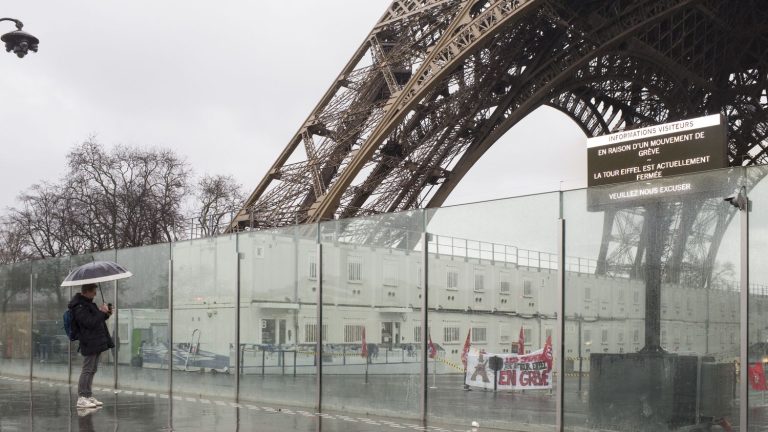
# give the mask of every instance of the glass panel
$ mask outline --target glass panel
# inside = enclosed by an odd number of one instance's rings
[[[0,374],[4,375],[29,376],[30,369],[31,343],[31,332],[29,294],[31,263],[25,263],[11,264],[0,267]]]
[[[240,254],[240,285],[241,291],[240,314],[241,331],[240,335],[241,365],[240,399],[308,407],[314,407],[316,402],[316,378],[315,351],[317,312],[317,225],[303,225],[279,230],[241,233],[238,237],[238,250]]]
[[[116,355],[116,349],[112,349],[101,354],[99,361],[97,372],[94,377],[94,385],[110,387],[114,386],[114,359]],[[79,266],[94,261],[116,261],[116,254],[114,250],[113,250],[75,256],[70,257],[70,271]],[[99,284],[99,291],[94,299],[94,303],[100,305],[104,303],[115,305],[115,292],[116,286],[115,282],[105,282]],[[72,382],[76,383],[78,379],[81,370],[83,357],[78,352],[78,342],[73,342],[71,351],[72,357]],[[111,317],[107,322],[107,329],[115,342],[115,320]],[[71,291],[72,295],[80,291],[80,287],[74,286]]]
[[[419,278],[423,246],[420,241],[423,224],[423,212],[416,211],[323,223],[320,229],[323,248],[323,314],[326,326],[323,356],[323,408],[361,414],[374,412],[378,415],[411,418],[418,418],[420,414],[421,351],[419,345],[421,283]]]
[[[748,351],[749,383],[749,431],[765,431],[768,427],[768,388],[765,384],[766,368],[768,364],[768,268],[765,264],[765,258],[768,254],[768,206],[768,182],[765,178],[768,173],[768,167],[751,167],[746,170],[747,175],[746,182],[749,188],[748,194],[752,204],[749,223],[749,252],[750,256],[749,271],[750,292],[749,305],[749,347]]]
[[[522,431],[554,430],[555,414],[552,380],[552,360],[545,361],[545,347],[548,337],[555,345],[557,282],[557,221],[559,213],[559,196],[555,193],[437,209],[428,211],[429,253],[429,328],[436,355],[430,362],[429,418],[464,426],[476,421],[483,427]]]
[[[69,272],[69,257],[61,257],[35,261],[32,262],[34,300],[33,305],[33,326],[32,331],[33,353],[33,375],[37,377],[67,381],[69,377],[69,340],[63,328],[63,317],[70,299],[69,288],[64,288],[60,285]]]
[[[234,376],[230,374],[234,359],[235,327],[235,313],[234,306],[237,279],[237,248],[235,234],[176,243],[172,247],[173,273],[173,389],[174,393],[234,398]]]
[[[733,425],[738,421],[738,402],[735,398],[736,363],[739,355],[739,221],[735,209],[723,200],[739,184],[738,171],[717,171],[704,174],[566,192],[563,198],[567,262],[565,313],[565,418],[566,430],[641,431],[707,430],[721,418]]]
[[[119,345],[118,358],[119,372],[118,377],[120,387],[129,387],[166,392],[168,388],[168,361],[169,331],[168,298],[168,274],[171,246],[167,244],[154,245],[117,251],[117,262],[133,273],[131,278],[118,281],[118,311],[115,316],[118,328],[117,344]]]

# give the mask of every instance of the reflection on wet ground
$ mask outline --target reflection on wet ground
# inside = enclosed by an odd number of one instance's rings
[[[76,409],[75,404],[77,398],[76,387],[57,382],[6,377],[0,377],[0,430],[4,432],[17,431],[170,431],[331,431],[345,432],[415,430],[445,432],[467,431],[469,427],[462,429],[437,424],[421,425],[409,420],[376,417],[337,413],[315,413],[311,410],[209,399],[177,396],[170,397],[166,394],[126,390],[115,391],[100,387],[94,389],[94,396],[104,402],[104,406],[96,409]]]
[[[96,409],[76,409],[76,386],[61,382],[0,376],[0,431],[191,431],[331,431],[346,432],[414,430],[444,432],[474,431],[468,419],[466,426],[459,422],[418,424],[415,420],[338,412],[317,413],[310,409],[271,403],[244,402],[238,403],[222,398],[180,396],[142,390],[114,390],[103,387],[94,387],[94,396],[104,402],[104,406]],[[553,417],[554,399],[545,395],[511,394],[495,394],[488,392],[452,392],[441,394],[431,390],[432,406],[429,413],[432,418],[442,419],[459,417],[485,419],[479,430],[489,430],[495,427],[505,430],[554,431],[554,424],[547,422]],[[750,431],[768,430],[768,405],[760,392],[750,392]],[[515,412],[518,416],[526,413],[530,420],[515,427],[496,425],[485,412],[475,410],[486,405]],[[584,403],[574,396],[570,398],[566,395],[568,405],[565,413],[567,429],[577,431],[589,430],[584,419]],[[457,411],[451,417],[444,414],[451,410]],[[722,430],[717,426],[713,426],[712,431]]]

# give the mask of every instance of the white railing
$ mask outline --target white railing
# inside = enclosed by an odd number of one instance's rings
[[[524,249],[515,246],[432,234],[429,238],[429,251],[438,255],[444,255],[469,259],[473,259],[504,263],[541,270],[558,270],[558,255],[554,253]],[[566,271],[584,274],[594,274],[597,268],[597,260],[578,257],[566,257]]]

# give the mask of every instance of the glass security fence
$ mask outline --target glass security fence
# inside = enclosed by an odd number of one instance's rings
[[[768,268],[765,264],[765,258],[768,254],[768,210],[764,203],[768,202],[768,182],[764,180],[768,174],[767,167],[757,167],[748,169],[746,183],[750,185],[749,197],[753,205],[750,213],[749,228],[749,251],[750,255],[749,266],[750,279],[749,290],[749,321],[748,372],[749,432],[768,431],[768,386],[765,381],[766,367],[768,363]]]
[[[31,262],[10,264],[0,267],[0,321],[0,370],[5,374],[20,376],[27,376],[31,373],[32,349],[32,319],[30,306]]]
[[[423,358],[420,346],[423,249],[422,237],[425,215],[421,210],[366,218],[333,221],[320,224],[320,240],[322,247],[322,296],[323,314],[322,399],[324,408],[344,412],[411,418],[419,418],[421,412],[420,397]]]
[[[595,267],[586,272],[577,271],[572,260],[567,261],[565,288],[565,430],[665,431],[737,427],[739,415],[736,381],[739,353],[739,219],[735,208],[722,199],[740,185],[742,170],[733,170],[671,178],[651,183],[627,184],[568,192],[563,195],[563,211],[566,222],[565,250],[568,257],[590,257],[596,260]],[[665,188],[671,191],[690,190],[695,193],[664,193]],[[644,198],[646,190],[654,198]]]
[[[69,379],[69,339],[63,331],[63,315],[71,298],[70,289],[60,287],[61,282],[68,275],[70,268],[70,257],[65,257],[41,260],[32,262],[31,273],[32,291],[33,295],[32,314],[33,318],[31,335],[33,348],[32,353],[33,373],[36,377],[63,380]]]
[[[235,234],[174,243],[171,250],[172,266],[173,319],[171,353],[172,391],[184,394],[235,398],[234,359],[236,324],[237,258],[237,238]]]
[[[748,405],[749,431],[768,430],[765,372],[768,355],[768,280],[762,260],[768,249],[765,236],[768,168],[759,167],[717,171],[657,181],[521,197],[488,202],[233,234],[160,245],[11,264],[0,266],[0,375],[76,382],[82,362],[75,343],[68,345],[60,320],[75,289],[58,287],[69,270],[92,260],[114,260],[133,271],[133,278],[100,286],[105,300],[119,307],[108,326],[118,347],[103,354],[96,385],[206,398],[295,406],[308,411],[321,410],[421,419],[449,424],[523,431],[555,430],[562,412],[563,430],[637,431],[740,430],[740,408]],[[740,307],[742,229],[749,228],[749,313]],[[744,185],[753,205],[750,225],[742,223],[743,214],[723,199]],[[560,270],[564,272],[564,304],[558,304]],[[566,225],[564,242],[557,239],[561,215]],[[558,338],[558,316],[564,320],[562,345]],[[740,350],[747,349],[747,364],[740,364]],[[748,333],[739,327],[748,318]]]
[[[93,384],[102,387],[114,386],[115,380],[115,360],[119,347],[119,336],[116,332],[116,321],[114,316],[107,321],[107,328],[116,346],[115,348],[105,352],[100,355],[97,373],[95,374]],[[103,260],[116,261],[116,250],[110,250],[96,253],[72,256],[69,263],[71,269],[90,262]],[[116,297],[116,282],[107,282],[98,284],[100,289],[93,301],[98,304],[105,303],[119,306]],[[78,379],[82,364],[82,357],[77,351],[78,343],[74,342],[71,347],[72,377],[73,383]],[[78,287],[72,287],[70,292],[70,288],[59,288],[60,290],[69,291],[72,295],[78,291]],[[65,309],[55,311],[59,315],[63,315]],[[63,329],[60,325],[57,334],[63,333]]]
[[[465,425],[475,422],[484,427],[521,431],[555,430],[555,396],[553,384],[553,360],[544,353],[556,343],[557,307],[557,218],[559,210],[559,194],[552,193],[459,206],[427,210],[428,236],[428,325],[432,351],[429,355],[428,417]]]
[[[318,334],[317,326],[318,268],[317,225],[302,225],[283,229],[240,233],[237,237],[237,247],[239,258],[240,315],[239,356],[233,351],[230,357],[239,359],[239,396],[241,400],[254,401],[309,407],[314,406],[317,394],[316,377],[317,368],[316,345]]]
[[[117,281],[118,299],[117,313],[114,317],[118,328],[116,344],[118,345],[118,379],[120,386],[153,391],[168,391],[169,371],[168,353],[170,334],[168,300],[170,245],[166,244],[117,250],[116,262],[135,273],[133,277]]]

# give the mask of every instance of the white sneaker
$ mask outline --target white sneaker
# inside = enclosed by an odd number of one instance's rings
[[[76,409],[78,417],[86,417],[100,410],[101,408],[102,407],[88,408],[81,408],[79,407]]]
[[[97,406],[103,406],[103,402],[100,401],[93,397],[89,397],[91,398],[87,398],[90,402]]]
[[[79,397],[77,401],[77,408],[94,408],[98,406],[94,403],[88,398],[83,397]]]

